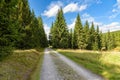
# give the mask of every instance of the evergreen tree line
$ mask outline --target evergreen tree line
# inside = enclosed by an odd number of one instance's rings
[[[34,13],[34,11],[31,11],[29,5],[28,0],[0,0],[0,58],[4,56],[9,55],[14,48],[21,49],[37,48],[42,47],[46,47],[47,45],[47,40],[43,26],[42,18],[40,17],[36,17]]]
[[[117,39],[116,37],[118,36],[116,36],[112,33],[109,31],[108,32],[103,34],[102,39],[102,45],[104,46],[103,49],[105,48],[106,50],[110,50],[116,47],[117,46],[118,46],[116,42],[117,42],[116,38]]]
[[[96,26],[95,28],[93,21],[90,27],[90,25],[87,20],[84,25],[83,25],[81,21],[79,13],[78,15],[77,15],[75,24],[74,29],[75,30],[70,29],[72,30],[68,30],[67,24],[66,24],[62,8],[59,11],[58,9],[58,14],[57,14],[55,22],[53,23],[52,24],[49,36],[49,44],[54,48],[65,48],[80,49],[95,50],[102,50],[100,49],[105,48],[106,51],[108,49],[109,50],[115,47],[114,45],[110,45],[115,43],[111,41],[114,41],[114,38],[113,37],[109,37],[111,36],[109,32],[108,31],[109,35],[108,38],[107,38],[105,43],[102,32],[99,31],[99,26]],[[107,47],[106,45],[104,44],[107,44]],[[111,46],[110,48],[108,47]],[[110,38],[112,39],[109,39]]]

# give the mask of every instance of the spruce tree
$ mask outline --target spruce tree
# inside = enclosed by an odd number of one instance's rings
[[[95,41],[93,45],[93,50],[99,50],[101,47],[101,40],[100,35],[99,28],[98,25],[96,31],[95,29],[94,38]]]
[[[107,50],[107,39],[106,35],[102,34],[102,50]]]
[[[83,44],[84,45],[83,33],[83,29],[80,17],[80,15],[78,13],[76,20],[74,30],[74,48],[84,49],[82,48],[84,48]]]
[[[31,35],[30,36],[31,33],[30,28],[31,18],[31,14],[32,16],[28,2],[28,0],[18,0],[18,4],[16,5],[17,9],[16,15],[19,22],[19,28],[18,33],[19,31],[19,38],[17,42],[16,40],[16,47],[19,48],[24,49],[25,48],[29,48],[30,46],[30,44],[29,44],[31,41],[30,42],[26,40],[28,40],[27,37],[28,39]]]
[[[53,36],[52,38],[53,32],[53,28],[54,26],[53,21],[50,29],[49,38],[49,45],[52,46],[52,40]]]
[[[73,39],[71,38],[73,38],[73,34],[72,29],[70,29],[69,36],[68,40],[69,39],[68,43],[69,41],[69,46],[67,47],[72,48],[74,47],[72,47],[73,43]]]
[[[52,44],[53,42],[53,47],[60,48],[68,48],[68,37],[69,35],[67,26],[65,20],[63,13],[62,7],[59,11],[58,9],[58,15],[57,13],[56,19],[54,25],[52,38],[53,38],[52,42],[53,40]]]
[[[110,31],[108,31],[107,36],[107,49],[110,50],[114,48],[115,46],[115,42],[114,37],[115,39],[114,35],[111,34]]]
[[[85,49],[89,49],[88,48],[89,45],[88,45],[90,37],[89,26],[88,20],[87,22],[86,20],[84,27],[84,39],[85,37],[84,45]]]
[[[39,38],[38,41],[39,39],[39,43],[40,47],[44,47],[42,48],[47,47],[48,42],[47,41],[47,37],[44,30],[43,22],[41,17],[38,17],[38,26],[39,24],[38,29],[38,33],[37,38]]]
[[[90,29],[90,39],[88,44],[89,46],[89,48],[91,51],[94,47],[95,37],[95,31],[94,24],[93,21]]]
[[[16,39],[17,41],[17,32],[18,28],[17,25],[18,27],[18,22],[15,16],[14,16],[16,13],[16,7],[17,1],[13,0],[1,0],[0,3],[0,58],[1,58],[10,54],[13,49],[14,43]]]

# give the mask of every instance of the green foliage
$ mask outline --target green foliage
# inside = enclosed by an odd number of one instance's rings
[[[83,49],[84,47],[84,42],[83,33],[83,29],[82,24],[80,19],[80,15],[78,14],[76,19],[74,31],[74,48],[78,48]]]
[[[89,25],[88,21],[86,21],[84,26],[83,27],[80,17],[79,13],[78,15],[77,15],[75,24],[74,29],[74,31],[70,30],[71,31],[68,31],[65,21],[63,14],[62,8],[60,11],[59,9],[56,19],[54,23],[53,22],[50,30],[49,40],[49,44],[53,46],[55,48],[72,48],[77,49],[77,48],[81,49],[94,50],[110,50],[116,47],[116,44],[120,45],[119,44],[119,40],[120,40],[119,36],[120,36],[118,32],[116,34],[112,33],[110,35],[110,31],[107,35],[101,34],[103,33],[99,31],[99,26],[94,26],[94,25],[93,21],[90,28]]]
[[[69,33],[68,42],[68,48],[73,48],[73,33],[72,28]]]
[[[62,9],[61,8],[58,12],[56,19],[54,23],[53,25],[52,23],[52,26],[50,34],[51,39],[52,43],[52,46],[55,48],[68,48],[68,40],[69,34],[66,23],[64,18]]]
[[[16,12],[16,7],[17,1],[13,1],[9,0],[11,1],[1,0],[0,3],[0,58],[1,58],[10,54],[13,48],[12,48],[16,39],[17,39],[18,22],[16,18],[14,16]]]
[[[43,23],[41,17],[37,18],[36,16],[35,18],[34,11],[31,11],[28,3],[28,0],[1,0],[0,3],[0,58],[1,58],[10,54],[11,53],[12,53],[13,48],[26,49],[40,47],[46,47],[47,45],[47,38],[43,27]]]
[[[84,47],[85,49],[89,49],[89,44],[90,36],[89,25],[88,21],[86,21],[84,27],[83,28],[84,32],[84,36],[83,37],[85,38],[84,43]]]
[[[28,0],[19,0],[18,4],[17,6],[19,10],[17,12],[18,17],[17,15],[17,17],[19,21],[19,25],[20,25],[19,29],[18,33],[19,31],[19,38],[17,42],[16,40],[16,44],[15,44],[17,48],[23,49],[27,49],[39,47],[39,48],[42,47],[46,47],[47,45],[47,38],[43,27],[43,23],[41,17],[35,17],[34,11],[31,12],[29,7]]]
[[[117,37],[117,36],[114,35],[117,33],[108,31],[107,33],[102,34],[102,47],[105,47],[107,49],[105,50],[110,50],[115,48],[115,47],[119,45],[118,43],[117,45],[117,39],[116,41]],[[119,38],[118,37],[118,39],[119,39]]]
[[[99,30],[99,29],[98,25],[97,27],[95,27],[93,21],[91,27],[89,27],[89,25],[88,21],[86,21],[84,27],[82,24],[80,17],[80,16],[78,13],[76,20],[74,28],[74,31],[71,30],[68,32],[65,21],[65,19],[64,19],[62,10],[63,9],[59,10],[56,18],[56,21],[53,23],[52,24],[50,31],[49,40],[49,44],[53,46],[55,48],[72,48],[77,49],[77,48],[81,49],[96,50],[101,50],[103,42],[102,44],[102,34]]]

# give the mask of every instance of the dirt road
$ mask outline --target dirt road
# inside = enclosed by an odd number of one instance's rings
[[[41,79],[39,80],[104,80],[103,78],[95,74],[79,65],[69,59],[55,51],[51,49],[46,48],[45,51],[44,59],[41,72]]]

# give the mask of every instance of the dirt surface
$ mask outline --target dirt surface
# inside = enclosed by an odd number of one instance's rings
[[[44,59],[41,72],[41,79],[39,80],[104,80],[103,78],[95,74],[79,65],[69,59],[55,51],[51,49],[46,48],[45,51]]]

